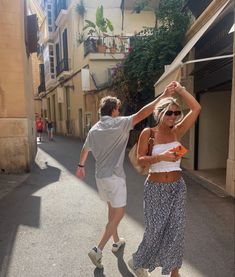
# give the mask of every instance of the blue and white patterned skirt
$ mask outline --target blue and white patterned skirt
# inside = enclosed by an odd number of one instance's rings
[[[149,269],[149,272],[153,271],[156,267],[162,267],[162,275],[168,275],[174,268],[181,268],[183,256],[185,221],[186,187],[184,180],[181,177],[178,181],[171,183],[158,183],[146,180],[144,191],[144,212],[145,230],[143,239],[138,248],[137,252],[133,254],[134,269],[141,268]]]

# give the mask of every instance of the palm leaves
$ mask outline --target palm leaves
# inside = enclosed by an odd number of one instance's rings
[[[96,21],[95,23],[89,20],[85,20],[86,24],[83,29],[84,30],[89,29],[88,34],[91,35],[96,34],[99,38],[104,32],[105,34],[108,30],[112,32],[113,32],[114,29],[112,24],[110,20],[106,18],[104,18],[103,11],[103,7],[102,5],[96,9]]]

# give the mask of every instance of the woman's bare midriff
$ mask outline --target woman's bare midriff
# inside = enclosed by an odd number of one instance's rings
[[[164,183],[176,182],[177,181],[182,177],[182,171],[172,171],[170,172],[154,172],[149,174],[148,176],[148,180],[153,182]]]

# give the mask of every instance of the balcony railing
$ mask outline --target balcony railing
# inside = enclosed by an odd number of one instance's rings
[[[89,36],[84,42],[84,56],[86,56],[91,53],[108,53],[112,54],[121,53],[128,53],[131,49],[131,42],[133,37],[121,36],[111,36],[101,37]]]
[[[57,76],[61,73],[65,71],[69,71],[69,59],[67,58],[62,59],[59,63],[58,65],[57,63],[56,70],[56,76]]]

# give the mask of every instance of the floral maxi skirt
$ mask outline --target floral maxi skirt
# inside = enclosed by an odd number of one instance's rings
[[[144,191],[144,212],[145,230],[143,239],[138,248],[137,252],[133,254],[134,269],[141,268],[149,269],[149,272],[153,271],[156,267],[162,267],[162,275],[168,275],[174,268],[180,268],[182,264],[184,241],[185,217],[186,193],[186,186],[182,177],[178,181],[171,183],[158,183],[146,180]]]

